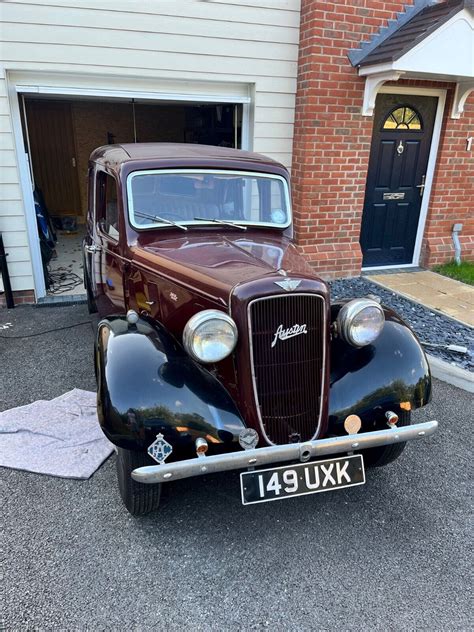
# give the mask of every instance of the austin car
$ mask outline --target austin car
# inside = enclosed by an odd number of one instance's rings
[[[282,165],[262,155],[235,149],[188,144],[140,143],[102,146],[92,153],[89,164],[89,209],[83,249],[85,282],[89,311],[99,316],[94,354],[99,425],[115,447],[119,491],[125,507],[134,516],[158,510],[163,485],[171,491],[175,480],[238,470],[242,504],[247,505],[363,485],[370,467],[384,466],[399,458],[408,441],[429,437],[437,428],[436,420],[414,423],[412,416],[430,401],[432,385],[426,356],[410,327],[374,295],[331,300],[329,287],[295,245],[289,171]],[[204,477],[201,484],[210,485],[213,478]],[[403,467],[410,468],[410,459],[403,459]]]

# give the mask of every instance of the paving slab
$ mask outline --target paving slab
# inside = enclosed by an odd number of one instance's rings
[[[430,271],[418,271],[392,274],[378,274],[374,276],[370,276],[370,280],[375,282],[387,288],[424,305],[431,309],[435,309],[470,326],[474,326],[474,287]]]

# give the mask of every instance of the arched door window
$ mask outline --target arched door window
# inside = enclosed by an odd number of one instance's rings
[[[397,130],[422,131],[422,123],[421,118],[417,111],[408,106],[398,106],[392,109],[384,121],[382,128],[384,130]]]

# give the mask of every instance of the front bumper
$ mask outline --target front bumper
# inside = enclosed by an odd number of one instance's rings
[[[355,451],[413,440],[429,436],[437,430],[438,421],[432,421],[401,427],[397,427],[364,433],[315,440],[302,443],[278,445],[210,456],[203,456],[172,463],[140,467],[132,471],[132,478],[138,482],[150,484],[167,482],[200,475],[246,468],[296,460],[303,462],[322,456]]]

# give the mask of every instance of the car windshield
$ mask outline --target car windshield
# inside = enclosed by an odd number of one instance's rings
[[[218,225],[232,229],[244,226],[269,226],[279,228],[286,228],[291,221],[288,186],[285,179],[277,175],[211,170],[194,171],[188,170],[150,170],[133,172],[129,175],[127,183],[128,205],[129,215],[132,226],[139,229],[144,229],[176,225]]]

